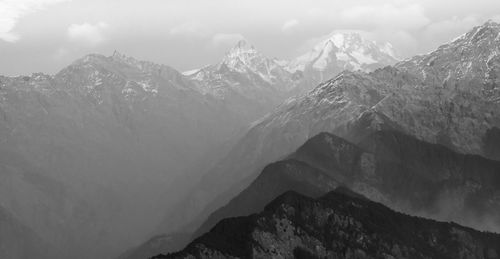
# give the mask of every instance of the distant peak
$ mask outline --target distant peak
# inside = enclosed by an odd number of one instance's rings
[[[124,54],[119,52],[120,51],[114,50],[113,54],[112,54],[111,58],[116,61],[128,62],[132,62],[137,60],[133,58]]]
[[[242,53],[255,53],[257,52],[254,46],[251,44],[245,39],[241,39],[229,50],[228,55],[238,55]]]
[[[90,53],[78,59],[73,62],[74,65],[80,64],[84,64],[91,63],[101,62],[107,58],[103,55],[95,53]]]
[[[238,41],[234,47],[235,48],[241,49],[254,48],[246,39],[242,39]]]
[[[459,40],[464,40],[469,41],[473,43],[486,39],[493,39],[497,38],[500,33],[500,24],[492,20],[488,20],[483,24],[479,26],[474,27],[472,30],[463,35],[456,39]]]
[[[481,27],[492,27],[499,28],[500,26],[500,24],[491,19],[487,20]]]
[[[356,32],[351,32],[347,31],[345,32],[337,32],[331,33],[325,41],[324,40],[325,44],[332,44],[336,46],[337,48],[341,48],[346,45],[353,44],[351,43],[356,42],[358,43],[363,41],[364,40],[360,34]]]
[[[487,20],[485,23],[474,28],[473,31],[480,31],[491,30],[496,32],[500,30],[500,24],[490,19],[491,20]]]
[[[118,51],[117,50],[113,50],[115,51],[113,52],[112,57],[117,58],[126,58],[126,56]]]
[[[142,65],[147,63],[150,64],[154,64],[154,63],[146,61],[142,61],[130,56],[128,56],[116,50],[114,50],[113,54],[108,58],[110,58],[115,62],[121,63],[138,67],[142,67]]]

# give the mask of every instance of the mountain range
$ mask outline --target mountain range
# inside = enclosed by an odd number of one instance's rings
[[[3,182],[6,186],[1,204],[50,243],[72,254],[79,251],[93,251],[98,256],[109,255],[147,236],[157,220],[164,213],[156,208],[154,200],[167,204],[175,199],[158,198],[168,193],[162,187],[174,184],[170,191],[184,191],[173,183],[186,169],[189,164],[197,162],[207,152],[218,146],[247,123],[217,101],[198,92],[194,84],[178,72],[166,66],[136,60],[116,52],[110,57],[94,54],[83,57],[53,76],[40,74],[21,77],[0,77],[0,130],[0,152]],[[118,233],[126,226],[141,234],[132,237]],[[150,218],[144,222],[143,211],[149,211]]]
[[[327,40],[319,43],[310,52],[289,61],[266,57],[251,44],[245,40],[241,40],[225,54],[221,62],[183,73],[198,83],[200,92],[213,96],[221,100],[236,111],[240,116],[251,121],[258,119],[279,105],[286,99],[305,92],[324,80],[331,77],[344,70],[357,70],[370,71],[388,65],[394,64],[397,60],[389,43],[384,45],[362,38],[360,34],[352,32],[342,32],[329,35]]]
[[[362,37],[360,33],[346,31],[348,32],[334,32],[327,36],[313,47],[312,50],[294,59],[287,64],[287,69],[292,72],[297,71],[301,71],[305,76],[309,82],[314,82],[319,83],[329,79],[341,72],[345,70],[354,71],[359,70],[367,72],[389,65],[395,64],[398,60],[397,56],[391,44],[386,42],[382,44]]]
[[[500,210],[500,194],[497,190],[500,186],[500,162],[483,158],[479,156],[458,154],[440,145],[427,143],[396,131],[382,130],[369,135],[356,145],[329,133],[322,133],[310,139],[297,150],[282,160],[266,166],[260,175],[244,190],[224,206],[214,211],[192,236],[196,237],[206,232],[223,218],[248,215],[262,210],[265,205],[280,194],[292,190],[311,197],[317,197],[335,189],[339,186],[345,186],[376,201],[408,214],[424,216],[463,223],[484,229],[500,231],[500,218],[496,212]]]
[[[188,224],[176,230],[192,234],[201,226],[200,235],[211,228],[202,226],[207,218],[213,226],[221,217],[209,218],[242,194],[249,192],[247,188],[260,179],[259,173],[269,164],[286,157],[308,140],[322,132],[332,133],[361,150],[372,153],[372,158],[356,164],[368,166],[368,171],[385,169],[381,175],[375,174],[374,179],[357,182],[351,177],[333,178],[332,184],[353,181],[351,188],[394,209],[443,220],[452,220],[481,229],[495,229],[498,225],[498,217],[490,212],[498,211],[498,194],[495,189],[498,183],[497,168],[500,120],[498,96],[498,76],[497,55],[500,45],[500,24],[488,22],[427,54],[414,57],[370,72],[356,71],[345,71],[309,91],[287,101],[255,123],[233,147],[229,153],[211,168],[182,204],[166,216],[165,222],[171,222],[178,226],[180,217]],[[358,174],[364,170],[352,168],[343,171],[350,176]],[[390,160],[380,164],[377,159]],[[190,215],[199,215],[194,218],[187,220]],[[259,197],[257,190],[252,198]],[[373,155],[377,166],[373,167]],[[300,187],[307,188],[307,183]]]
[[[246,42],[238,42],[218,63],[185,75],[168,66],[135,59],[115,51],[112,55],[89,54],[77,60],[54,75],[36,73],[29,76],[0,77],[0,163],[1,191],[0,206],[13,218],[1,222],[6,229],[23,225],[26,243],[45,244],[51,252],[38,254],[42,258],[66,257],[79,258],[108,258],[146,239],[155,231],[162,218],[191,191],[200,175],[216,161],[226,155],[252,122],[270,112],[284,100],[313,88],[317,82],[307,81],[307,72],[299,70],[291,71],[288,62],[266,57]],[[5,251],[19,251],[13,244],[6,243]],[[380,59],[380,67],[387,61]],[[32,251],[40,251],[36,245]]]
[[[35,73],[30,76],[0,77],[0,240],[0,257],[79,258],[110,258],[130,247],[120,258],[142,258],[182,250],[166,257],[204,256],[269,257],[282,255],[309,258],[330,256],[370,258],[374,256],[424,258],[498,258],[498,236],[470,229],[500,231],[500,161],[500,24],[488,22],[426,54],[399,61],[390,44],[371,41],[354,32],[336,32],[326,36],[308,52],[289,61],[267,57],[245,40],[238,42],[219,62],[183,74],[168,66],[135,59],[115,51],[111,56],[89,54],[77,60],[54,75]],[[399,222],[407,227],[394,230],[391,222]],[[431,218],[426,220],[404,214]],[[433,220],[456,222],[465,226]]]

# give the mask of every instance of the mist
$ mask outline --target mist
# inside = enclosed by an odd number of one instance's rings
[[[491,246],[500,231],[500,154],[495,147],[500,146],[500,12],[500,2],[492,0],[439,2],[423,0],[395,1],[274,1],[167,1],[27,0],[0,0],[0,209],[0,257],[8,259],[98,258],[136,259],[153,257],[186,258],[198,242],[221,243],[211,229],[227,217],[256,215],[285,190],[320,196],[342,185],[383,206],[413,216],[441,221],[436,224],[447,230],[447,221],[463,225],[479,246],[500,252],[499,247]],[[242,229],[255,231],[252,238],[266,239],[245,219]],[[286,254],[294,254],[297,248],[275,244]],[[212,256],[230,251],[215,247]],[[240,244],[255,244],[246,235]],[[485,238],[475,230],[492,233]],[[224,234],[234,234],[229,227]]]

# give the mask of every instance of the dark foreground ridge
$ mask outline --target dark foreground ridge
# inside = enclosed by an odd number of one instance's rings
[[[372,133],[356,145],[330,133],[321,133],[311,138],[295,152],[285,159],[266,166],[260,175],[244,190],[224,206],[213,212],[194,234],[192,240],[209,231],[216,223],[225,218],[248,215],[262,211],[265,205],[286,191],[291,190],[313,198],[319,197],[343,185],[375,201],[380,202],[394,209],[414,215],[421,215],[446,221],[452,221],[490,231],[498,229],[481,226],[480,219],[488,218],[490,222],[500,225],[499,209],[500,205],[496,200],[496,191],[500,186],[500,162],[486,159],[479,156],[459,154],[442,146],[425,142],[396,131],[383,130]],[[443,203],[452,208],[447,210],[443,209]]]
[[[373,202],[345,188],[340,188],[316,199],[307,197],[292,191],[286,192],[268,204],[262,212],[248,216],[224,219],[208,232],[188,245],[185,249],[177,253],[166,255],[159,255],[153,258],[326,258],[454,258],[485,258],[489,259],[500,258],[500,235],[478,231],[455,224],[442,222],[411,216],[396,212],[379,203]]]

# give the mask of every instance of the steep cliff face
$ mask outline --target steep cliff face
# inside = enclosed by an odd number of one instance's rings
[[[329,193],[317,199],[310,198],[294,192],[288,192],[277,198],[265,207],[264,211],[250,216],[224,219],[207,233],[194,241],[180,252],[167,255],[160,255],[153,258],[272,258],[276,257],[291,258],[450,258],[499,258],[500,250],[500,236],[496,234],[483,233],[451,223],[439,222],[410,216],[392,211],[386,207],[344,189],[340,189]]]

